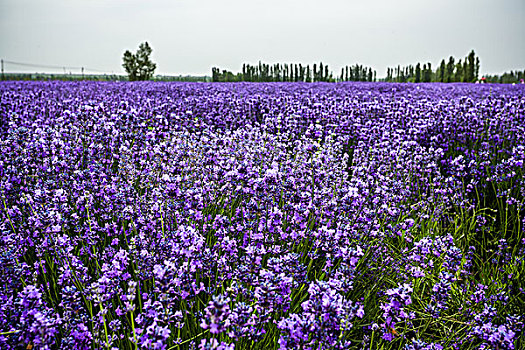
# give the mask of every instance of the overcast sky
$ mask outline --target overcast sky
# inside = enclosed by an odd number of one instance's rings
[[[156,74],[211,75],[212,66],[239,72],[243,63],[255,63],[261,60],[267,63],[328,63],[332,71],[338,74],[342,66],[357,63],[373,67],[381,78],[385,75],[387,66],[405,65],[431,61],[434,69],[444,57],[464,58],[472,48],[481,59],[481,74],[496,73],[525,68],[525,0],[236,0],[0,0],[0,58],[10,61],[61,66],[80,67],[124,74],[121,64],[123,52],[128,49],[135,51],[141,42],[148,41],[153,49],[152,59],[157,63]],[[59,72],[63,69],[23,67],[5,63],[5,71]]]

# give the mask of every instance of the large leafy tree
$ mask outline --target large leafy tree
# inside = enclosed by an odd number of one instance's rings
[[[127,50],[125,52],[123,56],[123,63],[122,65],[128,74],[130,81],[145,80],[151,79],[153,75],[156,68],[156,64],[152,62],[150,58],[152,50],[148,43],[146,42],[140,44],[138,51],[134,54]]]

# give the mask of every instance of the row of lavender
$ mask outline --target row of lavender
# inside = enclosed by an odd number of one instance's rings
[[[525,282],[524,187],[525,135],[525,89],[516,86],[356,84],[218,84],[10,82],[0,84],[0,235],[0,344],[1,348],[230,349],[258,348],[305,349],[375,349],[510,349],[524,347]]]

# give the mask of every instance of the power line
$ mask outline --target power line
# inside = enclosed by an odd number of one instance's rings
[[[3,60],[4,63],[8,63],[8,64],[21,66],[37,68],[45,68],[58,69],[79,70],[84,70],[104,73],[108,71],[104,70],[103,70],[85,67],[62,66],[54,65],[35,64],[33,63],[19,62],[7,60]]]

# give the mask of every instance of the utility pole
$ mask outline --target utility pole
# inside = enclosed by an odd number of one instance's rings
[[[84,78],[84,67],[81,67],[82,77],[82,81]]]
[[[1,59],[1,70],[2,80],[4,80],[4,61],[5,60]]]

